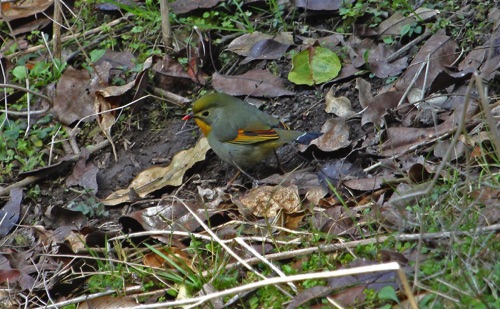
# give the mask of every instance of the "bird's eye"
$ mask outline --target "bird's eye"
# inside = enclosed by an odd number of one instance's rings
[[[202,116],[207,117],[209,115],[209,111],[206,111],[202,113]]]

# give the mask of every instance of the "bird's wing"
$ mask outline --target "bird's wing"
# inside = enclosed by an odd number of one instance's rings
[[[252,144],[266,141],[271,140],[279,139],[280,137],[274,129],[264,130],[247,130],[239,129],[236,137],[232,140],[227,142],[237,144]]]
[[[234,119],[225,126],[219,126],[220,130],[214,133],[219,136],[219,140],[230,143],[237,144],[253,144],[272,140],[276,140],[280,138],[280,136],[275,129],[289,129],[277,119],[260,111],[260,110],[250,105],[246,104],[242,106],[237,106],[230,110],[226,109],[224,117],[230,118],[234,116],[234,114],[245,115],[245,116]]]

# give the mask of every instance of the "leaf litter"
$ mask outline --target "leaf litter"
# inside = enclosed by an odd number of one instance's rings
[[[498,73],[498,51],[485,52],[498,38],[498,28],[484,45],[460,55],[455,39],[443,31],[418,36],[425,42],[399,40],[390,46],[380,41],[389,35],[399,38],[404,29],[437,17],[437,10],[419,9],[407,16],[394,14],[374,28],[358,24],[349,39],[339,34],[319,38],[315,31],[300,33],[301,44],[288,32],[270,34],[257,32],[237,36],[226,48],[239,59],[236,71],[217,71],[205,53],[211,42],[202,38],[191,47],[178,50],[176,55],[150,58],[142,63],[143,70],[126,78],[122,86],[110,85],[109,80],[119,77],[122,67],[132,67],[135,60],[130,53],[107,51],[104,58],[90,70],[68,66],[57,82],[51,110],[55,120],[67,126],[78,126],[82,120],[101,126],[103,132],[99,139],[107,138],[112,146],[115,163],[111,163],[109,149],[98,154],[60,155],[52,166],[19,175],[27,178],[49,171],[62,179],[63,187],[87,191],[70,198],[53,188],[57,203],[36,214],[29,213],[28,201],[17,183],[5,190],[12,196],[0,209],[2,236],[26,234],[24,246],[19,246],[20,238],[3,240],[0,256],[0,284],[13,283],[15,289],[37,293],[58,289],[62,275],[68,275],[68,267],[83,267],[81,263],[65,256],[87,250],[86,245],[109,246],[109,238],[122,233],[130,235],[135,245],[156,239],[159,249],[147,248],[140,263],[147,266],[173,270],[184,274],[197,270],[196,254],[187,250],[189,240],[216,239],[206,228],[206,223],[226,241],[246,236],[255,252],[236,242],[233,248],[248,259],[282,250],[280,245],[294,237],[306,242],[312,228],[326,239],[345,239],[352,241],[374,236],[380,231],[414,231],[425,222],[411,205],[419,205],[421,194],[437,182],[450,179],[450,173],[439,160],[453,161],[460,170],[470,150],[478,166],[486,159],[494,160],[494,138],[483,127],[480,92],[468,89],[466,83],[478,68],[486,81],[492,81]],[[160,88],[164,91],[193,96],[211,76],[208,88],[234,95],[268,98],[262,108],[298,129],[324,132],[323,136],[300,152],[292,146],[280,148],[277,155],[284,158],[285,174],[268,165],[256,165],[250,175],[259,177],[260,185],[253,188],[244,175],[227,187],[232,170],[211,153],[204,138],[198,140],[196,131],[182,131],[178,110],[157,135],[142,131],[152,129],[129,125],[127,136],[120,136],[115,129],[119,115],[107,111],[118,110],[141,97],[146,89]],[[330,279],[324,287],[305,288],[290,298],[289,308],[294,308],[316,299],[329,296],[345,306],[357,306],[365,301],[367,288],[395,297],[383,288],[390,286],[398,296],[412,300],[412,294],[404,294],[394,271]],[[488,186],[468,191],[479,214],[476,228],[493,226],[500,221],[497,192]],[[175,1],[171,6],[174,13],[180,14],[203,8],[213,9],[221,1]],[[309,10],[336,12],[346,2],[298,1],[293,5]],[[110,218],[119,225],[109,229],[95,223],[104,220],[103,204],[125,211]],[[357,78],[355,92],[353,79],[364,70],[381,80],[392,76],[396,80],[385,88],[371,79]],[[388,253],[383,262],[396,260],[404,267],[411,253]],[[377,265],[379,261],[358,259],[339,268]],[[154,113],[148,102],[135,105],[133,114]],[[37,276],[40,271],[51,273],[50,283],[43,285]],[[23,216],[42,221],[44,226],[23,227],[27,222]],[[88,307],[106,303],[108,299],[104,296],[87,302]],[[326,83],[344,83],[334,90],[321,92]],[[12,9],[8,18],[12,20],[25,16]],[[297,59],[286,54],[290,48],[302,54]],[[156,79],[151,82],[145,77],[150,66]],[[46,4],[40,4],[27,17],[46,9]],[[166,159],[164,166],[152,166],[155,159]],[[271,72],[268,63],[278,63],[280,70]],[[155,144],[168,144],[168,150],[148,146]],[[78,143],[97,143],[91,139],[79,139]],[[342,49],[349,51],[340,58],[335,55]],[[321,72],[335,58],[334,67]],[[125,296],[119,303],[133,305]],[[318,89],[298,85],[320,85]],[[292,170],[303,163],[307,168]],[[189,65],[180,63],[184,55]],[[238,262],[234,255],[228,261]],[[307,69],[296,72],[304,64]]]

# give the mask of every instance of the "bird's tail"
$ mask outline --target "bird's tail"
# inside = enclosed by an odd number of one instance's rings
[[[323,133],[313,132],[305,132],[297,138],[296,137],[295,142],[299,144],[308,145],[315,139],[323,135]]]

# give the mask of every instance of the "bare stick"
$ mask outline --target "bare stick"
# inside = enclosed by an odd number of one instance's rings
[[[466,92],[465,101],[462,112],[459,119],[459,123],[454,135],[446,152],[442,159],[440,164],[435,172],[435,174],[428,186],[423,190],[408,194],[396,197],[392,201],[393,203],[411,198],[415,198],[423,195],[427,195],[434,187],[438,180],[444,167],[447,163],[449,157],[465,127],[466,118],[466,114],[470,103],[471,97],[472,88],[474,84],[474,79],[471,78]]]
[[[172,36],[171,31],[170,20],[169,9],[168,0],[160,0],[161,25],[163,42],[165,46],[165,50],[166,50],[171,46]]]
[[[44,99],[52,105],[52,99],[40,93],[34,91],[27,88],[22,87],[17,85],[9,84],[0,84],[0,88],[10,88],[26,92],[42,98]],[[21,115],[21,113],[14,113],[13,111],[9,111],[9,113],[11,113],[14,115]],[[0,110],[2,112],[6,112],[8,111],[2,110]],[[25,111],[24,113],[23,111],[22,115],[26,115]]]
[[[155,95],[159,97],[156,97],[161,100],[165,100],[169,102],[179,106],[184,107],[186,106],[186,104],[191,102],[192,101],[188,99],[174,93],[170,92],[158,87],[151,87]]]
[[[6,187],[0,187],[0,196],[7,195],[9,194],[11,189],[20,187],[24,187],[30,184],[34,183],[48,175],[39,175],[37,176],[28,176],[20,181],[12,184]],[[94,153],[104,148],[110,144],[109,140],[105,140],[93,146],[88,146],[87,148],[90,154]],[[67,159],[72,162],[75,162],[79,160],[82,154],[76,154]]]
[[[476,86],[478,90],[480,97],[482,106],[485,116],[487,122],[491,133],[496,154],[497,158],[500,158],[500,133],[497,127],[497,122],[492,115],[488,100],[486,95],[484,89],[481,77],[476,73],[474,75],[476,82]]]
[[[60,59],[61,59],[61,27],[62,18],[61,14],[62,14],[61,8],[62,10],[61,0],[55,0],[54,5],[53,36],[53,53],[55,58]]]
[[[390,63],[398,59],[405,53],[414,46],[418,44],[430,36],[432,33],[430,30],[426,29],[426,31],[421,35],[407,44],[403,47],[389,56],[386,60],[389,64]]]
[[[120,18],[96,28],[90,30],[83,33],[74,33],[70,35],[61,38],[61,43],[63,43],[77,38],[83,36],[87,36],[99,33],[104,29],[113,27],[117,25],[126,20],[134,14],[128,13]],[[31,53],[36,52],[45,48],[45,45],[38,45],[19,52],[4,56],[9,60],[18,56]]]

